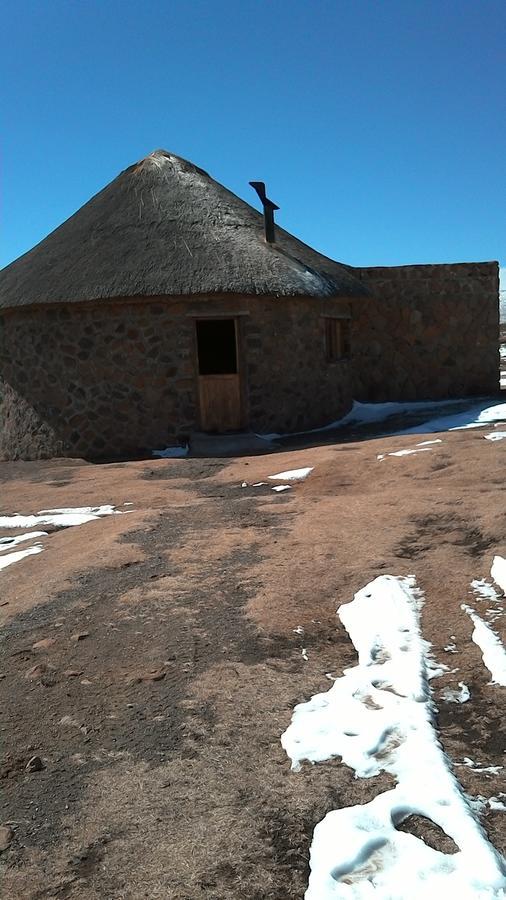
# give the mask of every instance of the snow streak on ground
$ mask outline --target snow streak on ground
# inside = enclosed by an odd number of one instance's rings
[[[0,552],[7,549],[10,550],[19,543],[37,538],[38,537],[47,536],[48,533],[44,531],[33,531],[11,537],[6,537],[0,538]]]
[[[170,447],[160,450],[153,450],[152,455],[159,458],[163,458],[167,459],[172,458],[183,458],[188,456],[189,450],[188,444],[187,446],[174,446]]]
[[[484,436],[486,440],[497,441],[505,439],[506,439],[506,431],[495,431],[497,432],[490,433]]]
[[[455,763],[454,766],[466,766],[470,768],[473,772],[481,774],[482,773],[496,775],[503,770],[504,766],[481,766],[468,757],[464,757],[462,763]]]
[[[502,686],[506,686],[506,651],[500,639],[490,626],[481,619],[472,608],[465,604],[462,604],[462,608],[470,617],[474,625],[474,629],[472,635],[472,640],[478,645],[481,650],[484,664],[489,671],[492,677],[492,683],[497,684]]]
[[[417,425],[394,431],[396,435],[434,433],[463,428],[472,428],[490,425],[496,422],[506,422],[506,403],[493,403],[489,398],[479,402],[468,397],[460,400],[371,403],[361,403],[355,400],[349,413],[343,417],[322,427],[292,434],[292,436],[333,431],[342,427],[375,425],[401,415],[421,415],[426,413],[432,417]],[[258,436],[268,440],[273,440],[290,436],[287,434],[271,433]],[[460,412],[447,413],[446,409],[458,407],[462,407]]]
[[[83,524],[101,517],[120,513],[111,505],[103,505],[97,507],[63,508],[43,510],[34,515],[24,516],[18,514],[0,517],[0,528],[30,528],[37,525],[53,525],[59,527],[69,527]]]
[[[42,544],[38,543],[30,547],[22,550],[0,555],[0,571],[10,565],[15,563],[28,556],[40,553],[43,549]]]
[[[459,691],[447,688],[443,691],[442,697],[446,702],[459,703],[461,704],[467,702],[471,696],[469,688],[464,682],[458,682]]]
[[[505,794],[499,793],[498,797],[494,797],[486,798],[481,795],[477,795],[473,798],[468,798],[472,808],[479,812],[483,811],[488,806],[490,810],[499,811],[506,811],[506,806],[500,798],[506,796]]]
[[[506,594],[506,559],[497,555],[494,558],[491,570],[491,575],[494,580]]]
[[[97,520],[104,516],[121,513],[110,504],[97,507],[69,508],[45,510],[41,511],[35,515],[23,516],[18,514],[0,517],[0,528],[29,528],[35,525],[52,525],[56,527],[68,527],[80,525],[90,521]],[[0,570],[28,556],[39,553],[44,549],[40,542],[21,551],[7,552],[20,543],[40,537],[47,537],[48,533],[44,531],[32,531],[12,537],[6,537],[0,538]]]
[[[298,469],[290,470],[268,476],[269,480],[292,481],[297,481],[304,480],[310,473],[314,467],[304,467]]]
[[[486,600],[489,602],[498,602],[499,597],[495,588],[484,579],[476,579],[471,582],[471,586],[478,599]]]
[[[356,594],[353,601],[340,607],[338,614],[358,652],[359,663],[336,680],[330,690],[295,708],[292,721],[281,741],[296,770],[304,759],[316,763],[338,756],[361,777],[371,777],[385,770],[397,779],[396,787],[377,796],[372,802],[330,812],[315,828],[311,850],[311,872],[305,900],[333,900],[339,898],[395,900],[458,897],[463,900],[505,897],[506,883],[504,863],[484,835],[469,806],[441,748],[433,721],[433,711],[427,677],[428,644],[421,638],[418,621],[422,598],[412,578],[379,577]],[[449,835],[460,849],[452,855],[437,851],[413,835],[397,830],[396,826],[412,814],[429,818]]]
[[[377,460],[383,460],[387,456],[400,457],[430,450],[433,448],[426,445],[433,445],[438,443],[442,443],[442,439],[436,439],[434,440],[430,440],[418,443],[415,449],[402,449],[400,450],[377,455]]]

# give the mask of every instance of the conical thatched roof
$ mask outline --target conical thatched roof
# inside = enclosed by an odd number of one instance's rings
[[[284,296],[298,295],[316,297],[365,294],[366,290],[349,269],[319,254],[283,230],[276,228],[276,244],[265,243],[262,215],[192,164],[163,150],[158,150],[123,172],[65,222],[37,245],[0,272],[0,307],[9,308],[44,303],[79,302],[104,298],[167,295],[175,296],[226,293]]]

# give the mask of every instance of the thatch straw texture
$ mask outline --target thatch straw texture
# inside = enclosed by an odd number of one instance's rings
[[[127,169],[40,243],[0,272],[0,307],[9,308],[45,303],[78,302],[118,297],[206,295],[229,293],[251,295],[327,297],[337,295],[360,295],[368,292],[350,269],[323,256],[281,229],[276,228],[276,244],[267,244],[264,239],[263,216],[196,166],[160,149]]]

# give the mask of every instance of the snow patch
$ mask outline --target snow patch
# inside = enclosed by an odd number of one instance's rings
[[[472,636],[472,640],[478,645],[481,650],[484,664],[489,671],[492,677],[491,684],[497,684],[502,686],[506,686],[506,651],[500,639],[493,629],[478,616],[472,608],[465,604],[461,604],[461,608],[470,616],[474,626]]]
[[[497,441],[501,440],[506,439],[506,431],[498,431],[484,435],[485,439],[493,441]]]
[[[428,680],[432,680],[435,678],[440,677],[446,674],[455,674],[459,669],[450,669],[445,663],[438,663],[434,660],[433,660],[428,651],[425,661],[426,672]]]
[[[496,583],[506,594],[506,559],[498,555],[495,555],[491,569],[491,576]]]
[[[480,766],[471,759],[465,756],[462,763],[453,763],[457,767],[465,766],[471,768],[473,772],[478,773],[483,773],[487,774],[496,775],[503,769],[503,766]]]
[[[418,453],[430,450],[432,448],[426,447],[421,448],[417,449],[404,449],[392,452],[385,454],[388,456],[397,457],[401,457]],[[384,454],[381,454],[376,457],[380,460],[386,457]]]
[[[293,481],[297,481],[304,480],[315,467],[304,467],[299,469],[289,470],[276,474],[268,476],[270,480]]]
[[[433,723],[433,709],[427,678],[428,644],[420,637],[419,614],[422,598],[413,578],[381,576],[357,593],[352,602],[341,606],[337,612],[358,652],[358,665],[345,671],[327,692],[315,695],[311,700],[295,707],[291,724],[280,740],[296,770],[304,759],[317,763],[335,756],[354,769],[357,777],[371,777],[383,771],[393,774],[398,786],[377,796],[371,803],[332,811],[315,828],[310,854],[311,873],[305,900],[363,899],[375,896],[390,900],[438,898],[458,896],[459,900],[504,897],[506,882],[502,860],[477,823],[442,750]],[[456,843],[460,851],[451,855],[436,851],[414,836],[397,830],[396,826],[412,814],[425,816],[441,827]]]
[[[123,514],[110,504],[95,507],[65,508],[43,510],[34,515],[24,516],[18,514],[0,517],[0,528],[30,528],[37,525],[53,525],[59,527],[69,527],[83,524],[108,515]]]
[[[476,579],[471,582],[471,586],[475,594],[481,599],[494,602],[499,601],[499,596],[495,588],[484,579]]]
[[[160,450],[153,450],[151,454],[155,457],[167,459],[178,458],[183,458],[187,456],[189,452],[189,447],[187,444],[186,446],[168,447],[164,449]]]
[[[422,415],[426,412],[431,418],[417,425],[397,430],[394,434],[415,434],[434,433],[463,428],[473,428],[506,421],[506,403],[492,403],[486,399],[478,403],[474,400],[464,398],[460,400],[374,403],[362,403],[354,401],[352,408],[347,415],[322,427],[302,432],[292,433],[292,436],[323,433],[350,426],[358,427],[382,423],[396,416],[413,414]],[[290,434],[272,433],[259,435],[264,439],[273,440],[288,436]],[[445,414],[445,410],[456,405],[462,407],[460,412]]]
[[[23,550],[5,553],[0,556],[0,571],[12,564],[17,562],[26,557],[42,552],[43,548],[40,543]]]
[[[491,811],[506,811],[506,806],[500,798],[506,796],[504,793],[500,792],[498,796],[493,796],[486,798],[481,795],[477,795],[474,797],[467,797],[468,801],[473,809],[478,813],[482,813],[488,806]]]
[[[18,514],[0,517],[0,528],[29,528],[35,525],[53,525],[59,527],[69,527],[83,524],[89,521],[97,520],[103,516],[122,513],[110,505],[94,507],[66,508],[43,510],[35,515],[23,516]],[[44,547],[39,543],[22,551],[10,552],[5,552],[20,543],[40,537],[47,537],[47,531],[34,531],[12,537],[0,537],[0,570],[30,555],[40,553]]]
[[[291,489],[291,485],[279,485],[271,487],[273,488],[271,489],[276,492],[282,492]]]
[[[444,689],[442,696],[444,700],[448,702],[461,704],[469,701],[471,696],[469,688],[465,683],[459,681],[458,686],[460,690],[456,690],[448,688]]]
[[[18,544],[22,542],[40,537],[47,536],[48,533],[44,531],[33,531],[11,537],[4,537],[0,538],[0,552],[11,549]]]

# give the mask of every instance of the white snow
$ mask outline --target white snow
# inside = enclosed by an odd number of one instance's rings
[[[302,648],[301,655],[302,653],[302,658],[306,661],[308,661],[308,656],[306,648]]]
[[[485,439],[492,441],[497,441],[501,440],[506,439],[506,431],[498,431],[484,435]]]
[[[493,579],[506,594],[506,559],[498,555],[495,555],[491,569],[491,575]]]
[[[304,480],[310,473],[314,467],[304,467],[299,469],[289,470],[276,474],[267,476],[270,480],[295,481]]]
[[[83,524],[108,515],[122,514],[111,505],[103,505],[96,507],[62,508],[39,511],[36,515],[23,516],[18,514],[0,517],[0,528],[30,528],[36,525],[52,525],[62,527],[69,527]],[[24,541],[47,536],[47,531],[34,531],[10,537],[0,538],[0,570],[32,554],[40,553],[43,549],[42,544],[38,543],[33,546],[21,551],[7,553],[5,551]]]
[[[461,608],[470,616],[474,626],[472,636],[472,640],[478,645],[481,650],[484,664],[489,671],[492,677],[491,683],[506,686],[506,651],[500,639],[489,625],[478,616],[473,609],[465,604],[461,604]]]
[[[470,429],[489,425],[493,423],[506,421],[506,403],[485,406],[477,404],[460,412],[441,417],[437,416],[425,422],[420,426],[413,426],[402,431],[403,434],[426,432],[437,432]]]
[[[474,797],[467,797],[468,801],[473,809],[478,813],[482,813],[486,808],[488,806],[490,810],[497,811],[506,811],[506,806],[503,801],[498,798],[506,796],[501,791],[498,796],[493,796],[486,798],[482,795],[477,795]]]
[[[22,542],[44,536],[47,536],[48,533],[44,531],[33,531],[11,537],[4,537],[0,538],[0,552],[7,550],[11,550],[13,547]]]
[[[31,547],[18,551],[7,553],[3,553],[0,557],[0,570],[1,570],[14,563],[15,563],[28,556],[42,552],[43,548],[41,544],[39,543]]]
[[[491,403],[489,399],[485,399],[480,402],[467,398],[460,400],[375,403],[362,403],[354,401],[352,408],[347,415],[321,428],[296,433],[292,435],[319,433],[349,426],[363,426],[385,422],[392,417],[407,414],[423,415],[426,411],[432,417],[417,425],[396,430],[395,435],[434,433],[464,428],[473,428],[506,421],[506,403]],[[288,436],[278,433],[259,435],[265,439],[273,440]],[[457,406],[462,407],[460,412],[446,413],[447,408]]]
[[[279,485],[271,487],[273,488],[271,489],[276,492],[282,492],[291,489],[291,485]]]
[[[296,707],[290,724],[281,741],[296,770],[304,759],[316,763],[337,756],[360,777],[371,777],[384,770],[395,776],[398,785],[367,804],[331,811],[315,828],[310,857],[311,874],[305,900],[332,900],[336,898],[396,900],[457,897],[461,900],[505,897],[506,879],[500,858],[476,821],[438,741],[433,722],[433,709],[427,681],[428,644],[421,637],[419,627],[421,596],[413,579],[382,576],[357,593],[353,601],[340,607],[338,614],[358,652],[358,665],[345,671],[329,690]],[[395,827],[412,814],[425,816],[443,829],[460,848],[454,855],[436,851],[411,834],[398,831]]]
[[[397,457],[401,457],[418,453],[431,450],[430,447],[421,447],[417,449],[404,449],[392,452],[386,454],[388,456]],[[377,456],[378,461],[386,457],[384,453]]]
[[[427,678],[429,681],[447,674],[452,674],[457,673],[458,669],[451,670],[445,663],[438,663],[427,653],[425,663]]]
[[[471,768],[473,772],[478,773],[492,774],[495,775],[499,773],[505,767],[501,766],[480,766],[468,757],[464,757],[462,763],[454,763],[454,766],[458,767],[465,766]]]
[[[438,443],[442,443],[442,439],[438,438],[438,439],[429,440],[418,443],[416,446],[419,447],[436,444]]]
[[[484,579],[476,579],[471,582],[471,586],[475,594],[481,599],[495,602],[499,600],[499,596],[495,588]]]
[[[448,702],[457,703],[461,704],[467,702],[471,696],[469,688],[465,683],[459,681],[458,686],[460,690],[456,690],[448,688],[445,689],[442,694],[443,699]]]
[[[168,447],[164,449],[160,450],[153,450],[152,455],[159,458],[169,459],[174,458],[183,458],[187,456],[189,452],[189,448],[186,444],[186,446]]]
[[[52,525],[62,527],[69,527],[86,523],[107,515],[122,514],[111,505],[103,505],[95,507],[66,508],[43,510],[34,515],[25,516],[17,514],[10,516],[0,516],[0,528],[30,528],[37,525]]]

